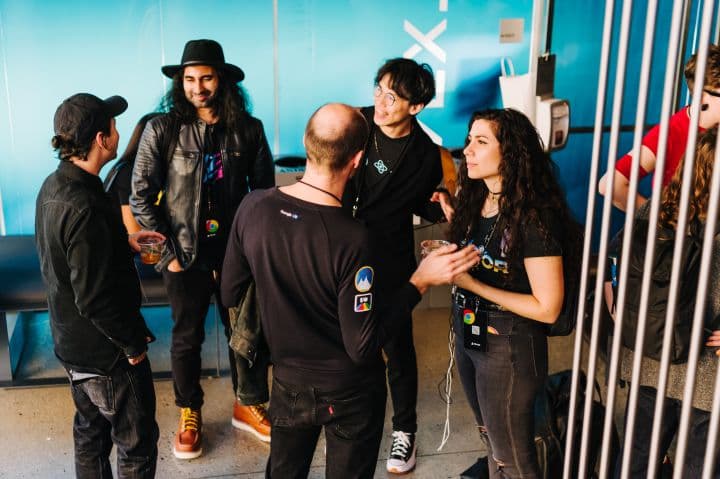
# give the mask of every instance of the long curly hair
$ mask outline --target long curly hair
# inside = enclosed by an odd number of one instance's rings
[[[249,102],[246,93],[242,87],[231,80],[222,68],[215,68],[219,83],[217,93],[211,106],[222,124],[231,131],[243,131],[248,117]],[[160,105],[160,110],[177,115],[181,123],[190,123],[197,118],[197,112],[195,106],[186,98],[183,85],[183,79],[184,69],[180,69],[172,78],[172,86],[165,95]]]
[[[526,116],[514,109],[491,109],[473,113],[468,125],[468,132],[476,120],[487,120],[499,144],[501,157],[499,168],[502,195],[499,200],[499,214],[497,229],[505,235],[503,252],[510,263],[516,265],[522,262],[521,254],[526,237],[525,224],[537,224],[546,246],[554,243],[550,235],[550,222],[554,218],[565,234],[559,238],[564,256],[568,254],[578,254],[580,227],[573,218],[556,177],[555,165],[543,150],[542,142],[535,128]],[[475,180],[468,177],[466,159],[460,165],[458,178],[459,186],[455,212],[449,231],[451,241],[458,243],[466,239],[468,235],[478,224],[481,210],[489,191],[483,180]],[[465,147],[470,142],[466,136]]]
[[[706,222],[717,139],[717,128],[713,128],[704,132],[698,140],[693,170],[692,191],[689,202],[688,219],[688,226],[691,231]],[[659,224],[666,229],[675,230],[677,227],[682,185],[682,180],[685,158],[683,158],[676,170],[670,182],[663,190],[659,214]]]

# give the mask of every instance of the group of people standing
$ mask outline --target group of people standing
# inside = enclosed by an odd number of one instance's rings
[[[44,183],[37,199],[36,240],[48,293],[56,356],[67,369],[76,410],[74,428],[77,477],[110,477],[109,450],[116,444],[119,476],[152,478],[156,468],[158,431],[147,345],[153,338],[141,315],[140,289],[132,252],[146,235],[166,239],[166,248],[156,267],[166,286],[173,319],[171,355],[175,401],[181,412],[172,452],[182,460],[202,455],[202,406],[205,399],[200,382],[204,321],[213,295],[217,301],[228,338],[242,327],[251,339],[242,355],[229,349],[234,398],[232,424],[270,443],[267,478],[306,477],[320,432],[326,432],[326,477],[373,477],[382,436],[388,381],[393,408],[393,438],[386,470],[402,474],[416,467],[417,367],[412,331],[412,309],[431,285],[454,284],[454,320],[460,376],[490,458],[491,477],[538,477],[533,434],[533,399],[547,376],[546,325],[554,322],[563,305],[563,252],[568,251],[573,221],[549,159],[530,120],[512,109],[475,112],[469,123],[457,197],[437,189],[442,179],[440,151],[415,119],[436,93],[430,67],[402,57],[385,61],[375,77],[374,106],[360,109],[337,103],[324,104],[310,117],[303,138],[307,159],[304,175],[295,184],[275,188],[272,158],[261,122],[247,113],[242,69],[225,61],[221,45],[209,39],[187,42],[180,64],[161,67],[173,83],[163,102],[167,113],[151,117],[144,128],[136,128],[137,150],[115,167],[107,186],[121,197],[104,193],[99,170],[116,156],[119,139],[114,118],[128,107],[120,96],[102,100],[85,92],[66,99],[56,111],[53,144],[62,162]],[[412,214],[434,221],[449,220],[451,243],[415,263]],[[229,307],[251,312],[231,319]],[[268,368],[273,365],[271,395],[268,390]]]

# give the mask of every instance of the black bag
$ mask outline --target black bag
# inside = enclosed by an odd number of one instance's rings
[[[563,252],[564,294],[563,305],[561,312],[556,321],[548,327],[548,336],[566,336],[572,333],[575,328],[579,303],[579,294],[581,277],[583,238],[583,233],[579,226],[575,224],[570,224],[566,232],[568,236],[565,249]]]
[[[667,309],[674,250],[674,232],[667,229],[660,229],[657,236],[652,267],[651,283],[649,293],[643,355],[656,360],[661,358],[664,329]],[[702,246],[699,240],[702,235],[688,235],[685,240],[680,262],[681,266],[679,279],[677,305],[671,348],[671,363],[681,363],[687,361],[699,273]],[[634,351],[638,327],[640,302],[648,226],[648,220],[638,219],[634,225],[632,249],[624,256],[629,257],[624,321],[621,333],[623,345]]]

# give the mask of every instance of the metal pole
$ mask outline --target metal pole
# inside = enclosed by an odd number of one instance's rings
[[[603,39],[601,52],[593,143],[590,180],[587,204],[581,280],[580,289],[580,300],[575,337],[568,422],[565,449],[563,473],[563,479],[569,479],[572,469],[573,443],[575,427],[576,407],[578,392],[578,380],[582,351],[585,316],[586,296],[593,224],[597,186],[603,122],[612,31],[614,0],[608,0],[606,4],[603,31]]]
[[[625,220],[622,251],[625,255],[630,251],[635,213],[642,141],[647,105],[647,100],[652,62],[653,42],[657,12],[657,0],[650,0],[647,9],[645,33],[643,43],[643,54],[638,95],[638,106],[636,114],[629,192]],[[616,302],[618,306],[615,327],[616,334],[614,335],[608,373],[608,389],[603,430],[603,437],[601,450],[600,477],[609,477],[609,468],[615,466],[610,464],[610,449],[611,433],[613,429],[615,399],[617,386],[616,384],[619,359],[621,333],[625,310],[624,306],[627,292],[627,277],[629,268],[628,261],[621,261],[620,268],[618,297]]]

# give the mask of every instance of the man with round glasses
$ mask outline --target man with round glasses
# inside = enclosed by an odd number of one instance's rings
[[[431,203],[430,198],[443,177],[439,149],[421,128],[416,117],[435,96],[435,83],[431,68],[426,64],[419,64],[412,59],[394,58],[382,65],[375,78],[374,106],[360,109],[370,125],[370,132],[358,172],[347,186],[342,204],[369,228],[370,244],[378,270],[377,301],[394,301],[390,293],[408,280],[416,266],[412,218],[414,213],[434,222],[443,218],[442,210],[437,203]],[[413,341],[411,315],[407,314],[405,327],[383,346],[387,359],[388,379],[393,407],[393,440],[386,469],[393,473],[404,473],[414,469],[416,460],[415,436],[417,429],[416,407],[418,386],[416,356]],[[383,292],[389,296],[381,299]]]

